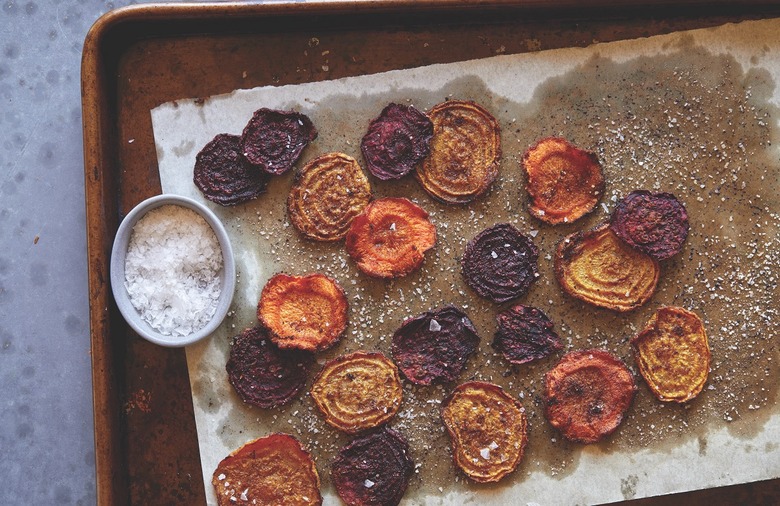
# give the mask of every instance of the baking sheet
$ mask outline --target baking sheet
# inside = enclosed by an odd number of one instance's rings
[[[466,483],[449,462],[448,441],[438,420],[439,404],[451,387],[413,388],[406,384],[401,413],[390,423],[410,439],[413,459],[420,465],[404,501],[408,503],[504,503],[510,500],[550,504],[599,503],[780,476],[780,458],[772,434],[780,424],[775,403],[778,353],[774,329],[777,315],[778,185],[777,117],[780,50],[777,19],[647,39],[441,65],[303,85],[258,88],[206,99],[185,99],[153,109],[152,117],[163,192],[190,196],[208,204],[225,223],[236,251],[239,279],[232,314],[210,340],[187,350],[207,497],[212,501],[211,472],[225,455],[248,440],[273,432],[293,432],[313,450],[324,483],[325,503],[338,503],[327,480],[328,462],[347,438],[324,424],[306,396],[284,409],[265,411],[243,406],[228,384],[224,369],[231,337],[256,322],[255,307],[263,284],[274,272],[325,272],[339,280],[351,300],[350,324],[339,346],[319,356],[319,362],[358,348],[389,352],[389,337],[404,318],[447,303],[460,304],[476,323],[483,343],[460,380],[485,379],[498,383],[521,399],[529,413],[531,442],[519,470],[500,484],[486,487]],[[465,207],[435,204],[412,179],[390,184],[372,181],[376,195],[407,195],[431,212],[440,241],[419,272],[390,284],[359,275],[341,246],[303,242],[286,220],[284,203],[292,176],[274,179],[267,194],[255,202],[228,210],[206,202],[191,182],[196,152],[219,132],[238,133],[258,107],[297,109],[311,116],[321,135],[304,153],[303,162],[327,151],[343,151],[359,159],[359,141],[370,119],[390,101],[410,102],[424,110],[447,98],[473,99],[490,109],[501,123],[504,156],[499,179],[487,196]],[[540,281],[522,301],[541,308],[553,319],[569,350],[601,346],[623,357],[635,372],[627,341],[660,305],[677,304],[697,311],[706,321],[714,361],[706,392],[686,406],[667,406],[655,401],[643,384],[625,423],[607,442],[588,446],[568,444],[545,424],[538,395],[543,375],[559,357],[526,367],[510,367],[489,347],[499,307],[474,297],[459,278],[458,259],[466,241],[486,226],[507,220],[534,237],[540,249]],[[626,316],[591,308],[561,294],[552,276],[550,255],[560,237],[604,220],[619,197],[638,187],[673,192],[687,204],[693,229],[683,254],[664,264],[659,291],[646,306]],[[548,227],[528,217],[518,158],[536,139],[556,134],[597,152],[604,165],[608,191],[601,207],[584,221],[563,227]],[[328,52],[313,38],[307,51]]]

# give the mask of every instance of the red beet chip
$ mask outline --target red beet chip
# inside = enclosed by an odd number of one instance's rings
[[[391,103],[383,109],[379,116],[370,122],[367,132],[361,142],[361,149],[368,169],[376,177],[382,180],[399,179],[413,170],[417,164],[425,158],[430,152],[430,142],[433,135],[433,124],[427,116],[412,106],[407,106]]]
[[[562,348],[562,343],[559,336],[553,329],[554,325],[540,309],[519,304],[497,314],[497,320],[498,326],[492,346],[510,362],[514,364],[522,364],[543,358]]]
[[[461,262],[463,276],[467,284],[479,295],[498,303],[505,302],[524,295],[538,276],[538,250],[533,241],[510,224],[497,224],[481,232],[468,243]]]
[[[399,504],[405,492],[414,469],[414,464],[408,454],[408,444],[403,436],[391,428],[386,428],[358,437],[341,449],[331,467],[331,479],[340,498],[349,506],[393,506]]]
[[[270,408],[282,405],[293,399],[304,387],[307,379],[309,367],[313,360],[313,356],[306,352],[287,350],[281,350],[271,341],[263,327],[257,326],[245,330],[235,338],[226,367],[230,383],[244,402],[262,408]]]
[[[317,131],[311,121],[306,115],[292,111],[281,111],[262,108],[255,112],[253,116],[246,126],[241,137],[241,151],[248,162],[267,173],[277,175],[284,173],[292,167],[300,157],[304,148],[317,137]]]
[[[476,351],[480,339],[472,323],[464,313],[453,306],[446,306],[439,309],[427,312],[406,320],[393,336],[391,350],[394,360],[406,378],[415,384],[429,385],[435,382],[441,383],[453,381],[459,376],[465,367],[468,357]]]
[[[266,174],[258,171],[243,159],[241,152],[239,135],[219,134],[197,154],[194,169],[193,181],[207,199],[224,206],[232,206],[255,198],[265,192],[270,177]]]
[[[610,226],[615,234],[630,245],[657,260],[665,260],[680,252],[689,233],[689,224],[687,212],[684,206],[674,195],[667,193],[654,193],[644,190],[632,192],[618,203],[612,215]]]

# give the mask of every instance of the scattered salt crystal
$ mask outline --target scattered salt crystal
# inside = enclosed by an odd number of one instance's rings
[[[431,319],[429,325],[429,331],[436,332],[440,331],[441,330],[441,326],[435,319]]]
[[[537,230],[531,230],[529,233],[530,236],[531,234],[531,237],[535,237],[537,236],[539,231]]]
[[[364,487],[367,488],[372,488],[375,484],[376,483],[368,479],[367,478],[364,482]]]
[[[498,256],[496,252],[495,251],[491,251],[491,257],[495,259],[499,257]]]
[[[248,499],[247,495],[248,491],[248,488],[241,493],[240,498],[243,501],[247,501]]]
[[[191,209],[175,205],[165,205],[150,211],[134,225],[125,260],[125,284],[131,303],[149,325],[161,334],[168,336],[187,336],[203,328],[213,318],[221,291],[220,271],[223,261],[219,243],[213,231],[204,218]]]
[[[223,473],[222,473],[218,475],[217,479],[220,481],[224,480],[226,477],[227,476]]]
[[[483,459],[488,460],[490,457],[490,449],[486,447],[487,448],[483,448],[480,450],[480,454]]]
[[[390,226],[390,230],[395,231],[396,229],[396,224],[394,221]]]

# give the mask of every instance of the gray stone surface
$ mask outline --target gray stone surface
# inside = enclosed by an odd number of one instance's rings
[[[94,453],[89,335],[80,84],[80,61],[83,42],[88,29],[99,16],[110,9],[135,2],[120,0],[113,2],[94,0],[0,0],[0,481],[0,504],[92,505],[95,501]]]

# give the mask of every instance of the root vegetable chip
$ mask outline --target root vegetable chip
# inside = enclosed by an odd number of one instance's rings
[[[478,104],[468,101],[449,100],[435,106],[428,115],[433,124],[433,132],[430,154],[417,169],[416,175],[423,188],[432,196],[441,202],[458,204],[472,201],[485,192],[497,177],[501,153],[500,128],[498,123],[490,113]]]
[[[594,305],[622,312],[633,310],[648,301],[654,293],[660,274],[660,268],[657,261],[623,242],[611,230],[606,223],[593,229],[568,236],[559,243],[554,262],[556,276],[563,290],[573,296]]]
[[[473,381],[459,385],[442,405],[442,418],[451,438],[453,459],[456,465],[470,478],[478,482],[496,482],[515,470],[522,458],[527,441],[527,418],[524,407],[509,395],[501,387],[490,383]]]
[[[281,350],[269,339],[267,331],[261,325],[245,330],[235,338],[226,367],[230,383],[244,402],[262,408],[270,408],[282,405],[293,399],[304,388],[308,375],[308,369],[314,359],[310,354],[293,350]]]
[[[293,436],[277,433],[250,442],[235,451],[221,461],[213,474],[212,480],[219,506],[233,506],[237,504],[287,506],[321,505],[320,480],[314,463],[310,455]]]
[[[526,363],[543,358],[562,348],[562,342],[553,328],[553,324],[545,314],[537,308],[518,304],[498,314],[497,319],[498,326],[492,346],[504,356],[510,363],[517,364]]]
[[[425,385],[455,381],[464,369],[468,358],[476,351],[480,340],[472,323],[464,313],[453,306],[446,306],[437,310],[426,312],[406,320],[393,335],[391,349],[393,358],[406,378],[416,384]]]
[[[682,403],[691,400],[701,392],[708,376],[711,357],[707,338],[703,323],[697,314],[678,307],[662,307],[655,313],[642,331],[631,340],[634,356],[640,372],[651,390],[659,400]]]
[[[361,150],[368,169],[376,177],[383,180],[398,179],[412,171],[417,164],[427,156],[430,150],[430,142],[433,135],[433,124],[427,116],[412,106],[407,106],[391,103],[382,110],[380,116],[371,121],[367,132],[361,142]]]
[[[240,142],[241,152],[247,161],[259,169],[269,174],[279,175],[287,171],[297,162],[306,146],[317,137],[318,133],[311,121],[306,115],[292,111],[283,111],[261,108],[255,112],[243,131]]]
[[[219,134],[211,141],[197,154],[194,168],[193,181],[205,198],[223,206],[230,206],[239,204],[253,199],[265,192],[270,176],[253,168],[241,155],[240,139],[237,135]]]
[[[533,241],[510,224],[498,224],[481,232],[468,243],[461,261],[462,273],[467,284],[478,294],[495,302],[505,302],[524,295],[538,276],[538,250]]]
[[[551,137],[540,140],[525,153],[522,163],[527,179],[526,189],[531,199],[529,212],[535,217],[550,224],[571,223],[593,210],[603,194],[605,187],[601,166],[595,154],[575,147],[564,139]]]
[[[681,251],[689,231],[689,224],[687,212],[684,206],[674,195],[667,193],[653,193],[643,190],[632,192],[620,201],[613,212],[610,224],[612,230],[625,242],[659,261],[670,258]]]
[[[418,206],[405,198],[382,198],[372,202],[353,220],[346,237],[346,248],[349,255],[356,263],[360,271],[372,277],[385,278],[394,278],[404,276],[418,268],[423,262],[425,253],[436,244],[436,231],[434,225],[428,220],[428,213]]]
[[[371,199],[371,190],[368,180],[356,160],[343,153],[328,153],[311,161],[298,173],[287,200],[288,214],[293,225],[307,238],[322,241],[335,241],[344,238],[354,217],[364,210]]]
[[[606,351],[596,349],[572,352],[564,356],[558,364],[545,375],[545,415],[550,424],[561,432],[568,440],[584,443],[594,443],[615,431],[622,421],[632,402],[636,391],[636,387],[633,376],[623,362]]]
[[[349,506],[395,506],[401,501],[414,470],[414,464],[408,454],[408,444],[401,434],[392,429],[386,427],[365,435],[359,436],[340,450],[331,467],[331,479],[340,498]]]
[[[311,395],[316,405],[325,416],[329,424],[348,433],[354,433],[381,425],[393,417],[399,409],[402,399],[402,388],[397,366],[381,353],[356,352],[333,359],[325,365],[312,386]]]
[[[347,321],[347,311],[348,303],[343,290],[333,279],[321,274],[310,274],[303,276],[292,276],[281,273],[273,276],[263,288],[258,306],[258,317],[262,324],[270,331],[271,339],[281,348],[294,348],[307,351],[321,351],[333,345],[344,331]]]

